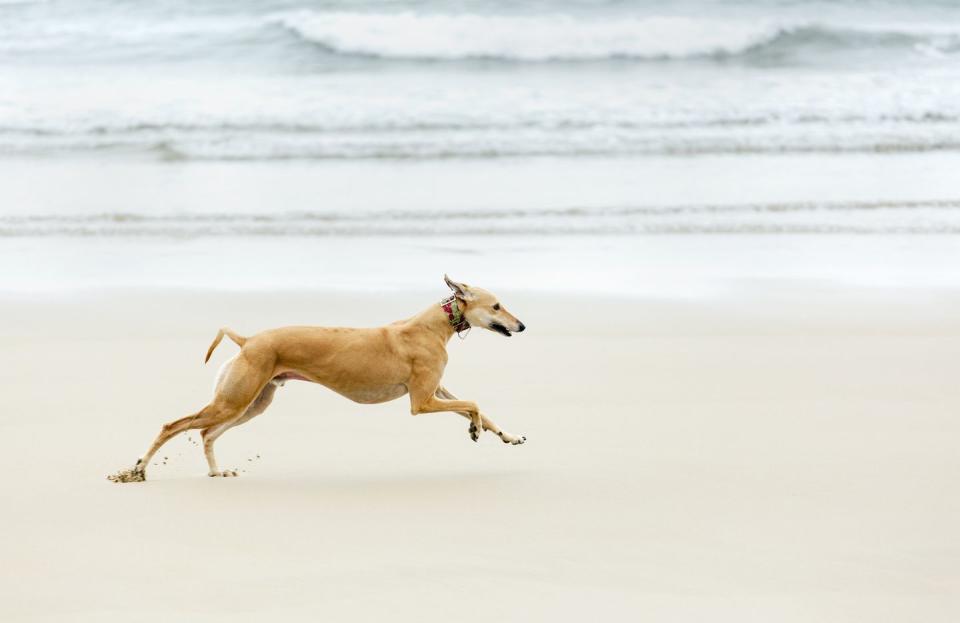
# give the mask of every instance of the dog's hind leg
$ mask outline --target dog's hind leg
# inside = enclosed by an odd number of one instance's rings
[[[216,401],[214,401],[195,414],[168,423],[163,426],[161,431],[148,450],[142,457],[138,459],[134,468],[145,479],[146,468],[150,461],[156,453],[165,443],[178,434],[187,430],[200,428],[201,429],[213,426],[230,420],[236,416],[236,410]]]
[[[254,401],[246,410],[240,418],[226,423],[204,429],[201,434],[203,441],[204,451],[209,468],[208,475],[212,477],[232,477],[238,475],[236,470],[220,470],[217,465],[213,446],[218,437],[231,428],[244,423],[264,412],[271,403],[279,383],[274,380],[267,384]]]
[[[212,402],[195,414],[165,424],[146,454],[138,460],[134,469],[144,480],[146,468],[155,453],[172,437],[186,430],[214,428],[240,419],[268,382],[272,373],[272,362],[259,362],[255,365],[242,355],[235,359],[229,371],[218,385],[217,394]]]
[[[233,421],[203,429],[201,435],[203,442],[204,453],[209,466],[208,476],[215,477],[230,477],[238,475],[235,470],[220,470],[217,465],[213,447],[214,443],[219,436],[234,425]]]
[[[522,435],[513,435],[502,430],[491,420],[481,413],[480,416],[484,430],[489,431],[499,436],[503,442],[513,445],[517,445],[522,444],[526,441],[526,437]],[[440,385],[436,391],[435,395],[439,398],[450,400],[457,400],[456,396]],[[475,428],[471,420],[470,432],[471,438],[475,438]],[[469,414],[465,412],[456,412],[469,420],[471,418]]]

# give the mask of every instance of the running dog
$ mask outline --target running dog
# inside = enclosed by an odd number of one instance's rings
[[[444,279],[454,295],[410,318],[377,328],[338,328],[303,326],[284,327],[265,331],[250,337],[243,337],[226,328],[220,330],[207,351],[205,362],[226,335],[242,349],[220,368],[213,400],[197,413],[165,424],[157,438],[132,469],[110,478],[119,482],[146,480],[146,468],[154,454],[171,438],[185,430],[200,429],[210,477],[237,476],[236,471],[218,469],[213,448],[216,439],[227,430],[259,415],[269,406],[278,387],[290,379],[318,383],[358,403],[371,404],[387,402],[409,394],[411,415],[438,412],[455,412],[470,420],[469,435],[476,442],[484,430],[494,433],[505,443],[515,445],[524,444],[526,437],[505,432],[481,412],[476,402],[458,399],[440,384],[448,358],[446,346],[453,335],[473,327],[481,327],[508,336],[525,330],[525,325],[508,311],[493,294],[483,289],[452,281],[445,274]]]

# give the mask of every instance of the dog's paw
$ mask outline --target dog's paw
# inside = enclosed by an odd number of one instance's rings
[[[237,477],[238,475],[237,470],[224,470],[222,471],[212,471],[208,472],[208,477]]]
[[[520,445],[526,442],[526,437],[522,435],[517,436],[509,434],[504,431],[499,431],[501,432],[497,433],[503,442],[512,445]]]
[[[471,423],[468,430],[471,439],[475,442],[477,442],[482,431],[482,428],[478,428],[475,424]]]

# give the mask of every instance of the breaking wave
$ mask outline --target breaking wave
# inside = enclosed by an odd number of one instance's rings
[[[905,234],[960,233],[960,199],[911,201],[815,202],[624,207],[620,208],[571,208],[528,210],[443,211],[303,212],[239,214],[232,213],[168,214],[109,213],[77,215],[0,215],[0,237],[136,237],[186,239],[205,237],[302,237],[503,235],[603,235],[741,233],[790,234],[808,233]]]
[[[619,59],[654,60],[739,57],[763,59],[807,52],[884,48],[903,49],[925,55],[946,55],[960,50],[960,32],[948,32],[941,28],[861,29],[806,23],[780,23],[762,20],[744,21],[673,16],[581,18],[573,16],[514,16],[463,14],[458,15],[403,13],[322,12],[304,10],[273,15],[267,20],[332,53],[384,59],[443,61],[480,59],[524,62],[614,60]]]
[[[809,115],[792,118],[753,116],[676,120],[615,119],[604,123],[577,116],[540,123],[507,118],[475,119],[375,119],[372,114],[346,119],[291,119],[287,117],[190,122],[186,117],[83,125],[74,122],[0,126],[0,153],[9,156],[75,155],[86,154],[137,156],[164,161],[261,161],[298,160],[425,160],[529,157],[652,156],[680,156],[737,154],[860,153],[910,153],[960,151],[960,114],[920,111],[915,114],[830,116]]]

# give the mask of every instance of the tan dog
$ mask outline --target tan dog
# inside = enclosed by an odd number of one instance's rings
[[[508,312],[490,292],[445,278],[454,295],[440,304],[435,304],[411,318],[378,328],[287,327],[268,330],[245,339],[226,328],[221,329],[208,350],[206,361],[225,335],[241,347],[240,353],[222,366],[219,373],[212,402],[197,413],[166,424],[146,454],[138,460],[135,467],[110,478],[122,482],[144,480],[148,463],[161,446],[174,436],[189,429],[201,429],[210,476],[236,476],[236,472],[218,469],[213,451],[213,443],[225,431],[262,413],[269,405],[277,388],[287,380],[296,379],[319,383],[356,402],[368,404],[387,402],[409,393],[412,415],[447,411],[458,413],[471,420],[469,434],[476,442],[484,429],[493,432],[506,443],[517,445],[525,442],[526,438],[504,432],[481,412],[474,401],[459,400],[439,384],[448,358],[445,346],[454,333],[475,326],[495,331],[507,336],[525,329],[525,325]]]

